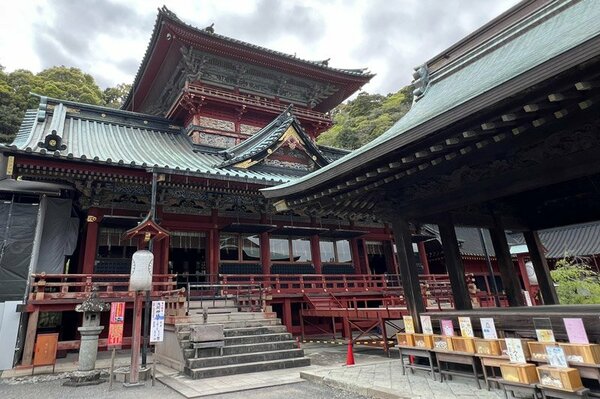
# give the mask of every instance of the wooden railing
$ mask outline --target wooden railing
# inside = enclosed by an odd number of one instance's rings
[[[277,274],[262,275],[250,274],[229,274],[231,275],[205,276],[207,281],[213,281],[221,285],[239,286],[243,285],[264,287],[273,296],[340,294],[357,295],[373,294],[386,298],[391,298],[388,305],[404,305],[404,293],[400,275],[390,274],[377,275],[365,274],[336,275],[314,274],[297,275]],[[106,298],[123,298],[132,297],[133,293],[128,291],[129,274],[42,274],[33,274],[29,297],[29,301],[40,301],[62,299],[85,299],[95,285],[98,289],[98,296]],[[428,308],[446,309],[454,307],[454,303],[451,284],[447,275],[420,275],[420,284],[424,302]],[[153,275],[152,296],[178,295],[178,276],[174,274]],[[480,307],[494,307],[496,302],[493,294],[488,291],[477,291],[470,285],[471,296],[474,304]],[[499,298],[501,306],[507,306],[506,296],[501,294]]]
[[[243,104],[259,108],[268,109],[278,112],[281,112],[286,109],[287,104],[279,104],[267,99],[253,97],[253,96],[237,94],[217,89],[195,84],[191,84],[187,87],[190,94],[208,96],[226,101],[234,102],[237,104]],[[304,118],[330,123],[332,119],[323,113],[300,107],[294,108],[294,114]]]
[[[349,292],[360,293],[401,290],[402,288],[399,276],[393,275],[366,275],[362,274],[348,275],[336,275],[312,274],[296,275],[288,274],[250,275],[234,274],[236,275],[220,275],[220,279],[223,284],[234,283],[256,284],[262,283],[264,287],[271,287],[271,291],[273,295],[284,294],[312,294]]]
[[[92,290],[93,285],[98,288],[98,296],[102,298],[121,297],[133,297],[133,292],[128,291],[129,281],[129,274],[48,274],[42,273],[32,275],[31,289],[29,296],[29,301],[38,301],[58,299],[84,299],[88,297]],[[175,279],[176,275],[170,274],[153,275],[152,290],[152,296],[160,296],[166,293],[176,293],[176,283]]]

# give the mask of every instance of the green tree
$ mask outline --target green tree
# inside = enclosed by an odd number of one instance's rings
[[[552,278],[556,284],[557,293],[561,304],[600,304],[600,275],[579,259],[565,257],[557,262],[555,269],[550,272]]]
[[[61,99],[97,105],[105,105],[118,108],[129,91],[130,85],[120,84],[113,88],[108,88],[102,91],[96,83],[93,77],[77,68],[61,66],[52,67],[35,74],[27,70],[20,69],[9,73],[4,73],[4,68],[0,67],[0,142],[9,142],[13,140],[26,110],[32,108],[36,108],[39,100],[29,94],[33,93]]]
[[[362,92],[353,100],[338,106],[332,111],[333,125],[329,130],[321,134],[318,139],[318,144],[348,149],[355,149],[371,141],[385,132],[409,110],[412,103],[412,86],[407,86],[395,93],[391,93],[386,96]]]
[[[131,84],[121,83],[114,87],[108,88],[103,91],[103,104],[110,107],[115,108],[120,108],[122,105],[131,89]]]

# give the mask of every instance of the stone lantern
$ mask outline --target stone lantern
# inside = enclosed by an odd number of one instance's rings
[[[78,328],[80,335],[79,364],[78,369],[64,385],[74,386],[98,384],[104,381],[100,379],[100,371],[95,371],[95,364],[97,356],[98,346],[98,338],[104,327],[100,325],[100,320],[101,312],[110,310],[110,304],[103,302],[98,298],[97,287],[93,286],[90,296],[82,303],[76,306],[75,311],[83,314],[82,326]]]

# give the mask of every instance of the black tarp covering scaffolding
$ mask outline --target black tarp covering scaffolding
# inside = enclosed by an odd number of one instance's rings
[[[33,246],[36,230],[39,204],[17,203],[10,201],[0,202],[0,302],[15,300],[23,300],[26,289]]]

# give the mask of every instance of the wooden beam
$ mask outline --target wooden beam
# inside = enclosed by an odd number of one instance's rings
[[[39,317],[39,308],[36,308],[33,312],[29,314],[28,319],[25,339],[23,352],[21,365],[28,366],[32,364],[34,348],[35,344],[37,328]]]
[[[579,82],[575,84],[575,88],[580,91],[592,90],[592,89],[600,87],[600,81],[592,81],[590,82]]]
[[[524,300],[521,287],[514,264],[513,263],[506,237],[504,228],[499,219],[500,218],[495,217],[495,227],[489,230],[503,284],[504,290],[508,299],[510,306],[524,306]]]
[[[420,331],[420,321],[419,314],[425,311],[418,273],[412,243],[411,234],[408,222],[401,218],[397,218],[392,221],[392,225],[397,251],[399,270],[401,275],[403,288],[408,310],[418,331]]]
[[[559,300],[549,270],[545,257],[543,254],[543,248],[538,235],[536,231],[525,231],[523,233],[529,252],[530,257],[537,277],[541,295],[545,305],[559,304]]]
[[[438,225],[443,248],[446,267],[452,288],[453,296],[456,310],[462,310],[471,309],[472,305],[466,283],[465,276],[465,271],[460,252],[453,222],[451,216],[448,214],[442,217]]]

